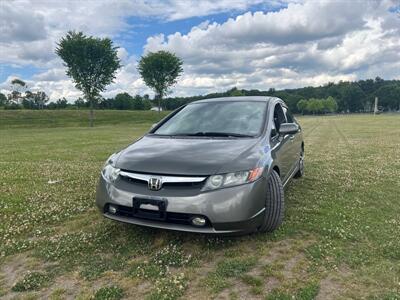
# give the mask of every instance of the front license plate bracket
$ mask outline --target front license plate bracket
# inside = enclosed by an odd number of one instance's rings
[[[133,215],[135,217],[144,218],[156,220],[161,220],[165,221],[167,217],[166,209],[167,209],[168,204],[168,200],[164,198],[159,199],[147,198],[149,199],[143,198],[139,198],[135,197],[132,199],[132,203]],[[151,210],[141,209],[141,205],[150,205],[158,207],[158,210]]]

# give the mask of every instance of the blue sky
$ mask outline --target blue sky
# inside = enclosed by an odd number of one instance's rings
[[[152,93],[140,79],[136,69],[138,57],[149,51],[168,50],[180,56],[184,62],[184,73],[179,82],[170,92],[175,95],[193,95],[225,90],[234,87],[251,89],[286,88],[321,85],[332,81],[365,79],[378,76],[389,79],[400,77],[400,6],[398,0],[368,1],[339,1],[275,0],[271,1],[253,0],[222,0],[218,1],[170,0],[161,1],[145,0],[121,1],[40,1],[18,0],[14,2],[1,2],[0,15],[3,29],[0,33],[0,91],[8,94],[11,80],[16,77],[25,80],[31,90],[44,90],[54,100],[64,97],[72,101],[81,95],[67,76],[61,61],[54,53],[57,41],[69,30],[79,30],[93,36],[109,36],[119,48],[119,54],[123,65],[114,83],[109,86],[103,96],[108,97],[126,91],[132,94]]]
[[[283,8],[287,7],[287,3],[279,3],[273,6],[270,6],[265,3],[259,3],[254,5],[249,5],[247,9],[243,10],[236,10],[202,16],[196,16],[185,19],[171,21],[160,19],[156,17],[128,17],[127,21],[133,28],[126,33],[122,32],[115,40],[116,43],[137,56],[141,56],[143,51],[143,47],[146,43],[148,37],[159,34],[169,35],[178,32],[186,34],[195,26],[204,22],[217,23],[224,23],[230,18],[235,18],[244,12],[267,11],[271,12],[278,11]]]

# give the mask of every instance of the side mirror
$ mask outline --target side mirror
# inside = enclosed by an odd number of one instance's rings
[[[280,125],[279,132],[282,135],[289,134],[293,134],[298,132],[299,130],[299,126],[295,123],[283,123]]]

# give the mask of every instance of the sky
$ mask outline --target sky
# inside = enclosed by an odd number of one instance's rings
[[[111,38],[118,49],[118,54],[123,66],[118,72],[115,80],[101,96],[108,98],[122,92],[153,95],[140,78],[137,69],[138,59],[147,53],[162,50],[172,51],[183,60],[184,73],[171,91],[171,96],[189,96],[224,91],[233,87],[266,90],[270,88],[279,89],[321,85],[342,80],[355,80],[379,77],[386,79],[400,79],[400,0],[335,0],[330,1],[308,0],[167,0],[163,1],[141,0],[72,0],[68,1],[48,0],[0,0],[0,92],[9,93],[11,79],[18,78],[24,80],[31,91],[45,91],[52,101],[64,97],[72,101],[83,95],[75,88],[72,80],[67,77],[61,59],[54,53],[58,42],[69,30],[82,31],[87,35]]]

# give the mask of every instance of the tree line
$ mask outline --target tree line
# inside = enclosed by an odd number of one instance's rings
[[[374,99],[378,96],[379,110],[384,111],[393,111],[400,110],[400,80],[385,80],[378,78],[349,82],[330,83],[317,87],[308,87],[293,89],[276,90],[272,88],[266,91],[262,91],[254,89],[250,90],[233,88],[223,92],[187,97],[170,97],[163,100],[161,107],[166,110],[172,110],[190,102],[202,99],[235,96],[275,96],[283,99],[294,113],[309,114],[321,114],[339,112],[351,113],[358,112],[371,112],[374,108]],[[70,104],[64,97],[53,102],[48,102],[48,96],[43,92],[32,93],[28,90],[24,93],[16,89],[7,96],[0,93],[0,106],[10,109],[16,109],[20,108],[31,109],[89,109],[91,104],[80,97]],[[117,94],[114,98],[107,98],[97,97],[96,102],[96,109],[131,110],[148,110],[159,105],[157,96],[150,100],[149,95],[133,95],[125,92]],[[19,99],[19,105],[10,99]],[[18,86],[23,82],[19,80]]]
[[[52,110],[57,109],[90,109],[90,102],[80,97],[71,103],[64,97],[52,102],[48,102],[49,98],[44,91],[33,92],[28,90],[24,93],[20,93],[17,98],[15,93],[11,93],[7,96],[1,93],[0,94],[0,107],[4,107],[4,109],[34,109],[32,110],[41,109],[48,109]],[[131,96],[129,93],[126,92],[117,94],[114,98],[106,98],[98,97],[96,100],[95,109],[101,109],[128,110],[149,110],[153,107],[153,103],[148,94]]]
[[[400,80],[385,80],[377,76],[375,79],[368,79],[351,82],[343,81],[336,83],[331,82],[321,86],[315,87],[307,87],[292,89],[275,90],[273,87],[265,91],[261,91],[256,89],[238,89],[235,87],[224,92],[188,97],[172,97],[166,98],[163,104],[163,108],[170,110],[174,109],[184,104],[201,99],[235,96],[274,96],[283,99],[292,111],[291,112],[309,114],[334,112],[347,113],[370,112],[374,109],[375,97],[378,97],[378,106],[381,111],[395,111],[400,110]]]

